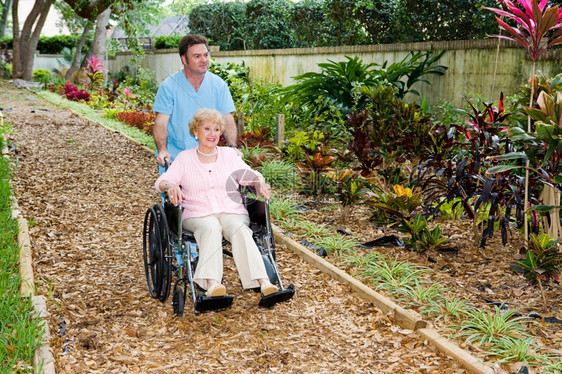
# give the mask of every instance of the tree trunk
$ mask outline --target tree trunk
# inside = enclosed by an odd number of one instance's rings
[[[107,27],[111,13],[111,9],[110,7],[97,16],[96,21],[96,25],[95,29],[94,38],[86,55],[90,60],[93,55],[102,60],[105,58],[106,48]],[[85,67],[85,63],[83,62],[82,66]]]
[[[13,59],[12,63],[13,65],[12,74],[12,78],[21,78],[21,61],[20,57],[21,53],[20,48],[19,20],[18,15],[18,10],[19,0],[13,0],[12,7],[12,13],[13,35]]]
[[[24,60],[22,63],[23,79],[28,80],[32,80],[33,66],[35,54],[40,35],[48,14],[51,7],[55,0],[45,0],[42,4],[37,22],[35,28],[32,33],[27,46],[26,47],[26,52],[24,56]],[[23,42],[23,38],[22,40],[19,42]]]
[[[91,59],[92,56],[96,56],[100,60],[104,61],[104,69],[107,65],[106,60],[105,62],[106,48],[107,26],[109,23],[111,12],[111,8],[107,8],[101,13],[100,13],[96,19],[96,25],[94,34],[94,38],[87,53],[85,58],[82,63],[81,67],[86,67],[87,64],[86,59]],[[107,75],[106,71],[104,71],[104,75]]]
[[[32,9],[25,20],[20,34],[19,45],[20,55],[19,62],[21,69],[21,74],[24,75],[24,65],[31,36],[32,32],[33,25],[39,15],[44,3],[44,0],[37,0],[34,4]]]
[[[91,27],[91,22],[87,22],[86,26],[85,26],[82,34],[76,49],[73,61],[69,69],[65,75],[65,81],[71,81],[74,74],[79,68],[82,61],[80,61],[81,51],[86,40]]]
[[[5,35],[6,27],[9,13],[12,6],[12,0],[6,0],[2,8],[2,12],[0,20],[0,38],[4,37]]]

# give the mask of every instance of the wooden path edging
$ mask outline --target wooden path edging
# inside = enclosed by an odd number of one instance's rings
[[[476,374],[495,374],[495,370],[485,365],[478,359],[465,350],[462,349],[453,342],[443,337],[434,329],[427,327],[427,324],[417,312],[405,309],[401,307],[343,271],[314,253],[301,244],[285,235],[279,227],[272,225],[276,242],[285,245],[292,251],[308,262],[329,275],[333,278],[347,285],[366,301],[370,302],[380,309],[385,313],[393,316],[395,322],[402,328],[414,330],[423,338],[431,342],[440,352],[456,360],[471,373]]]

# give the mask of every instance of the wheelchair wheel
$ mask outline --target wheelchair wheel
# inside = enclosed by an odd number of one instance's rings
[[[143,234],[143,257],[145,269],[145,274],[149,291],[152,297],[164,302],[169,295],[172,271],[171,270],[171,250],[168,235],[168,228],[166,218],[160,205],[156,205],[148,209],[145,216]]]
[[[186,285],[178,280],[175,285],[173,293],[172,302],[173,311],[176,316],[181,317],[183,316],[185,301]],[[183,287],[180,285],[183,284]]]

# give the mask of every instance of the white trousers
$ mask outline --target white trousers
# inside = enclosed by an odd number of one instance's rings
[[[257,279],[268,278],[264,263],[260,253],[252,237],[252,231],[249,227],[250,220],[246,215],[222,213],[199,218],[190,218],[183,221],[182,226],[193,233],[199,248],[199,260],[194,276],[194,281],[204,289],[208,288],[205,279],[212,279],[222,282],[223,274],[223,261],[222,242],[223,236],[231,243],[233,258],[244,289],[260,287]]]

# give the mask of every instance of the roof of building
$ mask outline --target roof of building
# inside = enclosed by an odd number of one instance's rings
[[[188,33],[189,29],[188,27],[189,17],[188,15],[181,15],[177,16],[173,16],[162,19],[158,25],[150,26],[148,35],[143,36],[141,37],[148,38],[154,38],[158,36],[180,35],[184,35]],[[111,39],[127,39],[126,33],[121,28],[116,28],[111,35]]]

